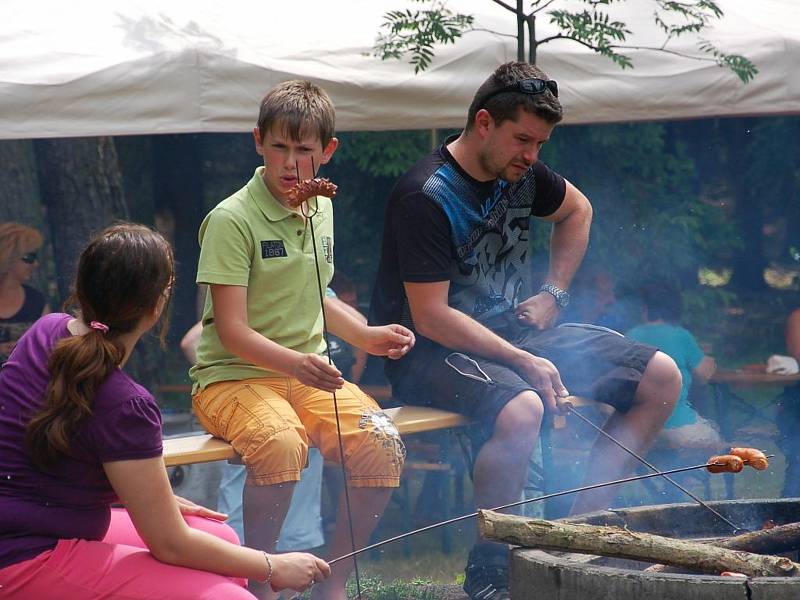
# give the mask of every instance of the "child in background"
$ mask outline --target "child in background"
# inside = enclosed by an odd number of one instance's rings
[[[717,448],[721,442],[719,432],[713,424],[699,415],[689,400],[689,390],[694,379],[705,384],[717,368],[713,358],[704,354],[693,334],[679,324],[682,313],[682,303],[680,291],[669,283],[659,282],[648,286],[642,290],[643,312],[644,323],[633,328],[626,333],[626,337],[657,347],[675,361],[681,373],[682,383],[680,395],[673,411],[660,435],[660,440],[673,447],[702,447]]]

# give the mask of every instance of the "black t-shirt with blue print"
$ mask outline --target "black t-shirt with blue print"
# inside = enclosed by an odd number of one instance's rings
[[[417,283],[450,281],[448,304],[492,329],[505,325],[507,312],[532,295],[532,271],[529,262],[529,228],[530,216],[545,217],[556,211],[563,201],[566,188],[565,179],[538,160],[518,182],[511,184],[500,179],[482,182],[473,179],[459,166],[446,147],[452,139],[420,161],[399,180],[391,194],[386,209],[381,260],[370,309],[370,322],[374,324],[401,323],[414,329],[403,285],[404,281]]]

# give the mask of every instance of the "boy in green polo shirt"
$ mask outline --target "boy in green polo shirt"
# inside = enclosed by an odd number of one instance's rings
[[[210,433],[230,441],[249,470],[243,498],[245,544],[269,552],[273,551],[295,485],[306,462],[308,445],[317,446],[327,460],[340,461],[334,394],[335,390],[347,473],[356,546],[365,545],[403,470],[404,449],[396,429],[372,398],[344,378],[326,359],[320,289],[324,291],[333,274],[333,213],[330,199],[318,196],[294,209],[287,196],[299,177],[314,177],[313,168],[328,162],[339,144],[334,136],[334,109],[326,92],[306,81],[289,81],[274,88],[262,101],[257,127],[253,131],[256,151],[264,161],[247,185],[216,206],[204,220],[199,233],[201,248],[197,282],[209,284],[197,362],[190,372],[195,388],[193,404],[197,417]],[[401,358],[414,344],[413,332],[399,325],[371,328],[328,299],[323,302],[329,332],[373,354]],[[343,599],[352,561],[335,564],[331,577],[314,588],[314,598]],[[332,557],[351,551],[345,507],[340,505],[336,531],[328,547]],[[274,597],[268,586],[251,581],[251,591],[261,598]]]

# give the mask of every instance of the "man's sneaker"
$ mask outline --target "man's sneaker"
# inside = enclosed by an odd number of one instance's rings
[[[471,600],[510,600],[508,577],[508,557],[507,550],[503,547],[504,553],[477,553],[475,547],[470,554],[465,572],[466,576],[463,588]]]

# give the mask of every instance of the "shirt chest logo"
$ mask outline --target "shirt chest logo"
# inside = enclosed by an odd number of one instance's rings
[[[261,248],[262,259],[288,257],[283,240],[263,240],[260,242]]]

